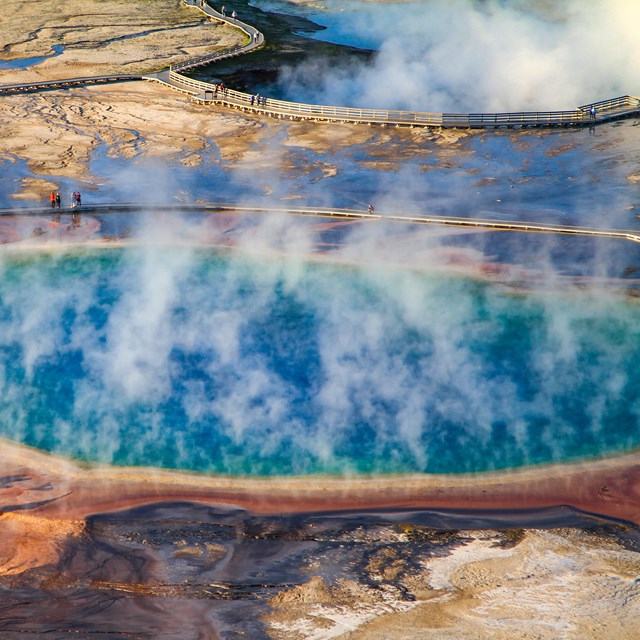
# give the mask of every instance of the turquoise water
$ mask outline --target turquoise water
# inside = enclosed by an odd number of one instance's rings
[[[350,268],[174,249],[149,248],[5,259],[0,270],[0,434],[23,443],[86,460],[123,465],[144,465],[234,474],[469,472],[597,456],[629,450],[639,445],[640,305],[597,288],[515,294],[497,286],[461,278],[417,272]]]

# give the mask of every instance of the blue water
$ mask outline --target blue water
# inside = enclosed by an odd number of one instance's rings
[[[250,3],[263,11],[304,16],[324,28],[313,32],[305,31],[303,35],[322,41],[368,49],[377,50],[384,41],[384,36],[371,27],[372,16],[381,13],[380,8],[372,7],[370,3],[354,0],[332,0],[321,5],[316,4],[308,5],[293,5],[285,0],[255,0]],[[385,6],[385,10],[389,25],[397,21],[398,16],[407,10],[406,1],[399,3],[390,3]]]
[[[17,441],[84,460],[124,465],[144,465],[230,474],[369,473],[412,472],[459,473],[600,456],[629,450],[640,443],[639,415],[640,351],[640,305],[606,291],[587,289],[515,294],[493,285],[460,278],[407,271],[372,270],[241,257],[183,250],[148,248],[4,260],[0,281],[0,434]]]
[[[52,48],[54,52],[53,54],[47,56],[43,56],[10,60],[0,60],[0,70],[23,70],[37,65],[51,58],[61,55],[64,50],[64,45],[53,45]]]

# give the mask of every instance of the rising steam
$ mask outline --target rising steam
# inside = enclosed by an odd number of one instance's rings
[[[494,286],[425,269],[425,253],[437,264],[437,244],[423,245],[418,269],[391,266],[407,253],[407,238],[380,227],[387,250],[385,267],[375,265],[381,244],[372,232],[356,233],[335,256],[349,265],[307,263],[299,253],[314,243],[306,221],[281,217],[245,224],[238,251],[232,255],[187,246],[208,232],[202,222],[159,218],[151,209],[140,231],[138,247],[98,253],[68,254],[5,260],[0,285],[0,330],[3,336],[0,419],[4,435],[71,455],[111,463],[174,466],[229,473],[282,473],[380,471],[470,471],[585,455],[633,446],[639,408],[637,389],[638,354],[627,346],[638,341],[639,308],[600,288],[515,295]]]
[[[636,25],[640,22],[640,4],[623,0],[601,0],[550,2],[473,2],[469,0],[431,0],[426,2],[369,3],[327,2],[328,11],[315,14],[315,19],[330,26],[327,38],[367,45],[379,51],[372,63],[328,68],[322,61],[310,60],[285,71],[280,84],[288,99],[314,103],[380,108],[457,112],[549,110],[572,109],[584,103],[639,91],[640,61],[633,53],[637,45]]]

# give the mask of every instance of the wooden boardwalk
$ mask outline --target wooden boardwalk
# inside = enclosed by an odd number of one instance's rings
[[[397,126],[478,129],[555,127],[588,127],[618,119],[640,116],[640,98],[628,95],[596,102],[567,111],[492,113],[474,113],[466,114],[373,109],[362,109],[337,106],[315,105],[265,98],[258,104],[250,94],[229,89],[220,92],[214,84],[195,80],[181,73],[200,66],[244,54],[263,45],[264,35],[246,23],[231,19],[198,0],[183,0],[187,6],[194,6],[211,18],[225,22],[242,30],[249,38],[249,44],[227,52],[200,57],[170,68],[168,73],[155,74],[147,79],[161,81],[177,89],[191,94],[195,100],[203,104],[216,103],[281,119]],[[597,110],[594,118],[589,111],[593,106]]]
[[[193,204],[185,205],[170,205],[139,203],[104,203],[100,204],[83,205],[79,210],[68,207],[53,210],[47,207],[23,207],[0,209],[0,217],[37,216],[47,216],[53,213],[69,214],[73,212],[83,215],[101,215],[133,214],[147,211],[190,214],[213,215],[217,214],[234,215],[282,215],[341,220],[368,223],[396,223],[410,225],[444,226],[485,231],[518,232],[570,235],[598,238],[609,238],[640,243],[640,230],[622,230],[564,225],[531,223],[516,221],[428,215],[404,215],[391,212],[370,213],[366,211],[349,209],[303,207],[281,208],[242,206],[226,203]]]
[[[264,98],[257,102],[251,94],[228,89],[221,90],[214,84],[195,80],[184,74],[195,68],[245,54],[264,46],[265,36],[254,27],[230,16],[222,14],[200,0],[181,0],[188,6],[194,7],[210,18],[233,26],[244,32],[248,40],[247,44],[233,49],[191,59],[158,73],[145,75],[114,75],[64,79],[0,86],[0,95],[70,88],[86,85],[141,80],[159,82],[185,93],[201,104],[217,104],[280,119],[392,126],[479,129],[558,127],[589,127],[623,118],[640,116],[640,97],[628,95],[592,103],[567,111],[492,113],[447,113],[357,108],[308,104]],[[597,110],[594,118],[589,111],[593,106]]]
[[[8,95],[70,88],[91,85],[109,83],[115,83],[140,80],[146,79],[141,75],[125,74],[114,75],[81,77],[52,80],[44,80],[36,82],[12,84],[8,85],[0,85],[0,95]]]

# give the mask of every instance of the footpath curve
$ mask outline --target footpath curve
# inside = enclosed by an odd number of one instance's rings
[[[589,127],[623,118],[640,116],[640,97],[628,95],[592,103],[567,111],[488,113],[446,113],[375,109],[360,109],[337,106],[315,105],[264,98],[258,101],[250,94],[225,88],[221,90],[217,85],[192,79],[183,73],[198,67],[245,54],[264,46],[265,36],[253,26],[213,9],[206,0],[180,0],[187,6],[194,7],[210,18],[236,27],[245,33],[249,40],[247,44],[230,50],[191,59],[158,73],[143,75],[115,75],[75,78],[0,86],[0,96],[21,93],[95,84],[142,80],[159,82],[190,95],[193,100],[202,104],[217,104],[281,119],[391,126],[486,129],[509,128]]]
[[[357,124],[447,128],[524,128],[570,126],[592,126],[620,118],[640,116],[640,98],[628,95],[588,104],[569,111],[491,113],[473,113],[467,114],[375,109],[362,109],[337,106],[315,105],[265,98],[258,104],[252,95],[226,88],[220,92],[215,84],[194,80],[181,73],[194,68],[248,52],[264,44],[264,35],[251,26],[222,14],[202,0],[181,0],[185,5],[195,7],[211,18],[225,22],[242,30],[251,38],[249,44],[231,51],[197,58],[171,68],[167,71],[149,76],[145,79],[160,81],[191,95],[194,100],[203,104],[216,103],[281,119],[350,123]],[[591,112],[595,107],[595,117]]]

